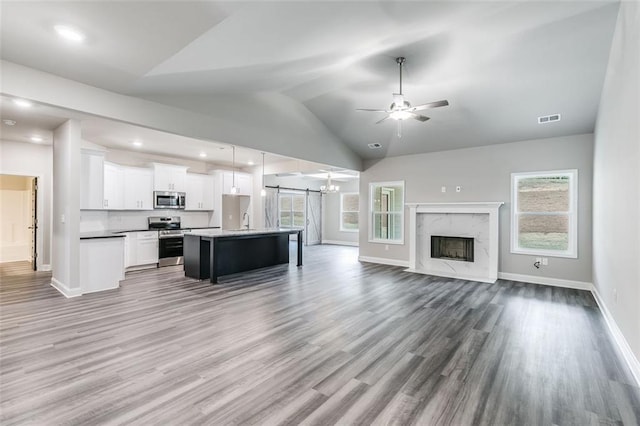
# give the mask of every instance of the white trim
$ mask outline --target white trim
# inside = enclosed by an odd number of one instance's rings
[[[50,264],[43,264],[39,270],[40,271],[46,272],[50,272],[52,269]]]
[[[356,246],[354,247],[360,246],[358,242],[343,241],[335,240],[328,240],[322,239],[321,244],[341,245],[346,246]]]
[[[515,281],[529,283],[547,285],[557,287],[569,288],[590,291],[592,287],[592,283],[572,280],[554,278],[521,274],[508,273],[499,271],[498,276],[499,279]]]
[[[567,258],[578,258],[578,237],[577,232],[578,210],[578,181],[579,177],[577,169],[568,169],[566,170],[560,170],[536,172],[511,173],[511,209],[510,216],[511,220],[510,239],[510,252],[514,254]],[[547,214],[558,215],[565,214],[569,219],[568,245],[568,249],[563,251],[558,250],[538,249],[523,248],[519,247],[518,238],[518,221],[520,213],[517,211],[518,199],[518,194],[516,190],[516,183],[518,179],[529,177],[550,177],[564,175],[570,177],[569,186],[569,210],[566,212],[551,212]],[[529,214],[546,214],[542,212],[532,212]]]
[[[640,362],[635,356],[631,348],[610,312],[607,308],[596,287],[592,285],[590,290],[594,297],[614,340],[621,352],[636,382],[636,386],[640,386]]]
[[[73,290],[66,287],[63,283],[52,277],[51,282],[50,284],[63,295],[67,298],[71,298],[80,296],[83,294],[82,293],[81,289],[73,289]]]
[[[373,201],[374,199],[373,194],[375,186],[402,186],[402,199],[400,205],[403,206],[406,198],[406,184],[404,180],[399,180],[395,181],[375,182],[369,182],[368,207],[367,212],[368,220],[368,242],[380,244],[389,244],[404,245],[405,241],[404,229],[405,225],[405,217],[404,206],[399,211],[375,212],[373,208]],[[387,239],[376,239],[373,235],[374,232],[373,227],[373,216],[375,213],[398,214],[400,221],[400,238],[395,240]]]
[[[373,257],[365,256],[359,256],[357,261],[364,262],[375,263],[380,264],[394,266],[408,267],[410,262],[401,260],[384,258]]]

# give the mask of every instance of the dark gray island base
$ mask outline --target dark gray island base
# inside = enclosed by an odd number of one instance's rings
[[[225,231],[220,230],[196,232],[184,235],[183,247],[185,276],[199,280],[210,279],[211,283],[217,283],[220,276],[281,264],[289,263],[289,234],[297,234],[297,266],[302,266],[302,230],[288,229],[267,230]]]

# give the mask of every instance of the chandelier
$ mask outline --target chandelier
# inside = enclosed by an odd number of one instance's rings
[[[340,185],[333,185],[332,183],[331,176],[330,171],[327,176],[327,180],[326,185],[321,185],[319,190],[323,193],[334,193],[339,192],[340,187],[338,186]]]

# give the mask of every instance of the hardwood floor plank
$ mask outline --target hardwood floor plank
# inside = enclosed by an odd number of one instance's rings
[[[0,264],[0,421],[1,425],[170,424],[286,424],[494,425],[499,424],[640,424],[640,391],[613,340],[590,292],[500,280],[495,285],[407,273],[403,268],[358,262],[356,247],[314,246],[306,248],[304,266],[286,265],[222,277],[218,285],[185,278],[180,266],[128,273],[119,289],[67,300],[50,286],[51,274],[31,271],[28,264]]]

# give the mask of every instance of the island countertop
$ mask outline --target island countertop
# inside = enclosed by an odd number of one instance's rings
[[[208,238],[236,237],[265,235],[272,234],[297,234],[301,229],[285,228],[263,228],[261,229],[246,229],[224,230],[220,229],[202,230],[193,230],[186,235],[198,236]]]

